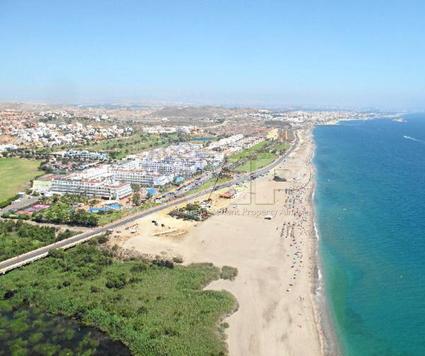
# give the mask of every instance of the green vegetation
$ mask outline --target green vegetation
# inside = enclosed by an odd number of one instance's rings
[[[209,264],[190,265],[186,267],[176,266],[170,261],[154,261],[150,263],[141,260],[121,261],[114,260],[108,251],[95,246],[98,242],[93,241],[66,251],[53,251],[50,257],[9,273],[0,278],[0,315],[15,310],[23,310],[30,306],[51,314],[72,317],[87,326],[95,327],[107,333],[112,339],[122,341],[135,355],[222,355],[226,353],[226,347],[218,325],[222,317],[234,310],[236,305],[234,298],[227,292],[202,290],[207,284],[220,277],[220,270]],[[20,338],[20,331],[29,327],[25,320],[14,333],[8,333],[15,340]]]
[[[43,197],[39,202],[43,204],[50,205],[48,208],[41,210],[30,215],[25,215],[14,212],[3,213],[2,217],[13,219],[28,220],[32,220],[36,222],[57,224],[61,224],[90,227],[101,226],[107,224],[136,212],[144,210],[157,205],[154,201],[148,200],[136,207],[118,210],[103,211],[96,213],[91,213],[86,210],[87,206],[94,206],[97,200],[91,200],[87,197],[82,195],[55,195],[52,197]]]
[[[98,225],[98,217],[94,214],[92,214],[81,208],[79,208],[79,204],[85,204],[89,201],[87,197],[76,195],[66,195],[60,196],[56,195],[51,198],[45,198],[42,203],[51,204],[49,208],[40,211],[32,215],[32,220],[39,222],[61,224],[67,224],[72,225],[93,227]]]
[[[243,159],[248,158],[249,158],[254,154],[258,153],[268,145],[268,141],[263,141],[249,148],[236,153],[228,157],[228,162],[235,163]]]
[[[140,206],[142,202],[142,197],[140,193],[139,192],[135,192],[132,197],[132,201],[133,205],[138,206]]]
[[[40,163],[39,161],[16,158],[0,158],[0,202],[12,197],[18,192],[26,189],[29,181],[42,174],[42,173],[39,169]]]
[[[228,158],[228,161],[235,164],[235,170],[242,173],[248,173],[262,168],[270,164],[275,160],[287,149],[288,145],[285,143],[280,143],[276,141],[263,141],[247,149],[233,155]]]
[[[2,347],[0,353],[2,355],[71,355],[75,354],[82,355],[90,355],[94,354],[115,356],[116,355],[125,356],[130,355],[129,351],[122,343],[113,341],[109,339],[101,332],[93,328],[81,326],[77,321],[59,316],[54,316],[47,314],[36,308],[26,306],[17,310],[3,311],[0,316],[0,344]]]
[[[57,229],[50,227],[32,225],[21,221],[13,222],[15,221],[0,221],[0,261],[4,260],[55,242],[72,236],[74,233],[68,230],[59,233]]]
[[[260,152],[262,153],[258,153],[256,157],[252,159],[247,161],[243,164],[237,167],[236,169],[238,172],[245,173],[253,172],[268,165],[274,161],[277,157],[273,153],[265,152]]]
[[[98,225],[101,226],[105,225],[127,216],[150,208],[159,205],[159,204],[149,200],[136,207],[125,209],[113,211],[109,211],[96,214],[97,222]]]
[[[221,270],[221,272],[220,277],[223,279],[234,280],[236,277],[238,273],[238,272],[237,268],[229,266],[223,266]]]
[[[227,182],[231,180],[232,178],[229,176],[224,176],[217,178],[218,177],[214,177],[206,181],[206,182],[194,189],[189,191],[190,194],[198,193],[199,192]]]
[[[290,146],[288,143],[284,142],[276,142],[272,145],[271,150],[272,152],[279,155],[279,154],[283,154],[289,147]]]
[[[211,216],[211,213],[198,202],[188,203],[183,207],[172,210],[169,214],[171,216],[179,219],[199,221],[203,221],[207,219]]]
[[[189,140],[191,138],[186,135],[180,133],[158,134],[154,134],[136,133],[131,136],[120,138],[100,141],[89,145],[83,146],[83,148],[93,151],[100,151],[109,153],[110,157],[113,159],[121,159],[130,154],[135,154],[147,149],[150,149],[162,146],[166,146],[171,144]]]
[[[49,205],[49,207],[29,215],[24,215],[14,212],[9,212],[3,213],[2,217],[7,218],[25,220],[31,220],[42,223],[65,224],[72,225],[93,227],[98,225],[98,217],[79,207],[83,204],[88,204],[89,199],[87,197],[76,195],[55,195],[52,197],[45,197],[40,200],[40,203]]]
[[[237,171],[243,173],[247,173],[255,171],[264,167],[272,163],[277,157],[275,154],[268,152],[261,152],[256,154],[256,156],[251,159],[248,160],[244,163],[236,168]]]
[[[93,227],[98,225],[98,219],[96,215],[90,213],[83,209],[75,209],[65,203],[59,201],[51,205],[52,206],[33,215],[33,220],[37,222],[60,224],[65,224],[81,226]]]
[[[3,208],[7,207],[9,205],[19,197],[17,193],[16,195],[9,198],[0,202],[0,209]]]
[[[97,221],[97,225],[101,226],[105,225],[122,218],[130,214],[130,210],[113,210],[109,211],[95,214],[90,214],[95,216]]]

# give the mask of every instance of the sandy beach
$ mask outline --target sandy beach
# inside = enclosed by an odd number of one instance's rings
[[[311,199],[314,182],[314,173],[311,161],[314,149],[310,129],[298,132],[299,143],[281,166],[276,169],[287,178],[286,182],[273,181],[274,171],[238,189],[237,197],[230,199],[218,198],[218,192],[214,192],[213,201],[214,216],[203,222],[190,222],[177,220],[167,215],[167,210],[140,220],[127,229],[114,232],[111,243],[145,254],[171,257],[176,256],[182,257],[185,265],[195,262],[211,262],[218,266],[228,265],[238,268],[238,275],[234,281],[220,280],[212,283],[206,288],[229,291],[235,296],[239,304],[239,309],[225,320],[230,324],[226,331],[229,353],[236,356],[255,355],[303,355],[310,356],[323,354],[323,339],[318,316],[315,298],[316,280],[316,239],[314,231],[313,214]],[[152,220],[157,220],[158,226],[153,225]]]

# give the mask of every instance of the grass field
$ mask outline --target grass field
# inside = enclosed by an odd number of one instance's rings
[[[178,134],[174,133],[166,134],[149,134],[137,133],[131,136],[100,141],[83,147],[84,149],[108,152],[113,159],[121,159],[130,154],[140,153],[142,151],[172,144],[180,142],[181,138]]]
[[[106,214],[97,214],[98,220],[98,225],[102,226],[113,222],[124,217],[141,211],[146,210],[155,206],[159,204],[157,203],[149,201],[140,206],[131,208],[129,209],[125,209],[117,211],[113,211],[109,212]]]
[[[227,182],[231,180],[231,178],[229,177],[220,177],[217,181],[217,177],[213,177],[198,187],[194,189],[189,191],[190,194],[194,194],[212,187],[216,185],[219,185]]]
[[[288,148],[288,144],[271,141],[263,141],[247,149],[232,155],[228,159],[229,162],[237,164],[236,171],[243,173],[249,173],[262,168],[272,163],[280,155]],[[236,162],[241,162],[239,164]]]
[[[40,162],[39,161],[16,158],[0,158],[0,201],[3,201],[13,196],[20,191],[24,190],[27,188],[29,181],[42,173],[39,169]]]
[[[246,158],[250,158],[249,157],[257,152],[261,151],[268,143],[267,141],[263,141],[249,148],[236,153],[228,157],[228,161],[232,163],[234,163]]]
[[[227,273],[210,264],[192,265],[185,267],[156,262],[150,263],[137,260],[123,262],[113,259],[108,252],[100,250],[97,245],[97,240],[66,251],[53,251],[52,256],[2,276],[0,280],[0,315],[16,310],[25,310],[29,305],[52,315],[60,315],[73,318],[86,325],[95,327],[105,332],[114,340],[119,340],[128,346],[133,355],[226,355],[226,348],[221,331],[226,325],[219,326],[221,318],[235,310],[236,301],[229,293],[221,291],[203,290],[206,285]],[[27,340],[33,336],[24,334],[35,321],[21,318],[18,329],[13,332],[5,331],[14,338],[8,340],[9,348],[22,339]],[[5,324],[6,328],[17,323],[13,321]],[[20,345],[28,351],[29,345]]]
[[[249,160],[236,168],[237,171],[243,173],[247,173],[255,171],[264,167],[272,163],[277,157],[277,155],[273,153],[267,152],[261,152],[257,154],[255,158]]]

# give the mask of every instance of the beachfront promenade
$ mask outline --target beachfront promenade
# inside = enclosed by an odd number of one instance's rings
[[[94,237],[111,230],[127,224],[165,209],[172,207],[197,198],[216,190],[226,188],[239,183],[243,183],[266,173],[273,169],[284,161],[287,156],[291,153],[299,143],[297,134],[295,140],[289,149],[281,156],[269,165],[253,172],[242,175],[235,179],[226,183],[220,184],[197,193],[191,194],[186,196],[126,217],[117,221],[101,227],[95,228],[91,230],[37,249],[14,257],[4,261],[0,262],[0,274],[4,274],[9,271],[17,268],[47,256],[50,250],[60,248],[65,249],[73,247]]]

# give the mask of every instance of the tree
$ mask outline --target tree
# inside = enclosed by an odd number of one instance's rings
[[[89,201],[89,205],[90,207],[94,207],[95,205],[99,203],[99,200],[95,199],[93,199]]]
[[[125,273],[115,274],[109,273],[107,277],[106,284],[105,282],[106,287],[111,289],[112,288],[120,289],[124,287],[127,283],[127,277]]]
[[[140,193],[137,192],[133,194],[132,199],[132,203],[136,206],[140,206],[141,204],[141,199],[142,201]]]
[[[65,254],[64,250],[60,249],[51,249],[50,251],[49,249],[48,255],[54,258],[59,259],[63,259],[65,255]]]
[[[131,186],[131,187],[133,191],[134,192],[136,193],[140,191],[141,188],[139,184],[132,183]]]

